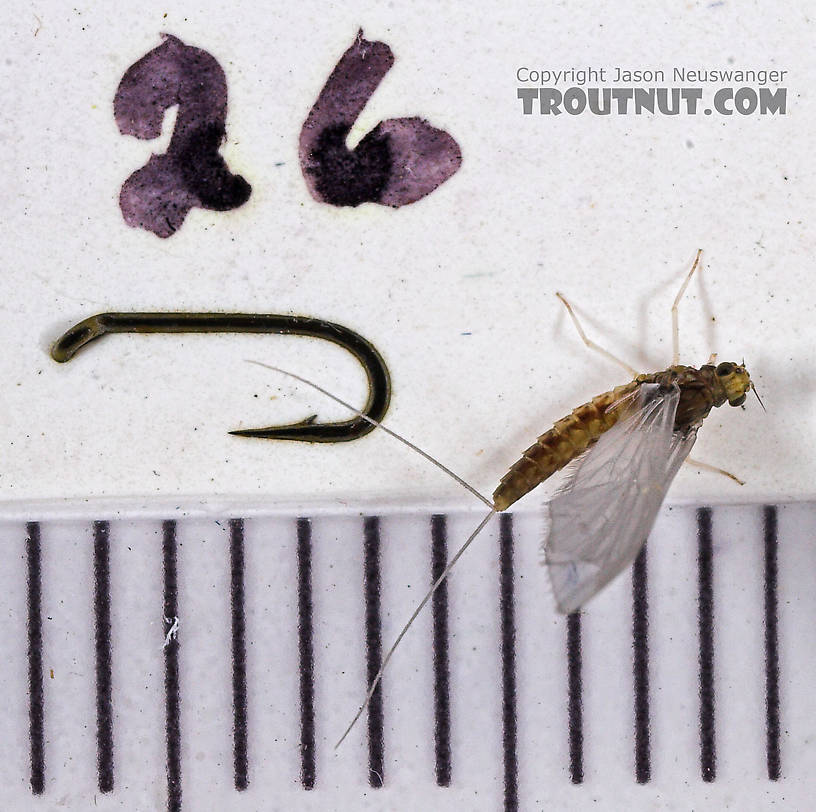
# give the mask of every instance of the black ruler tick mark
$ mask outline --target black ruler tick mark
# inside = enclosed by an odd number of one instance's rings
[[[504,769],[504,812],[517,812],[519,799],[518,794],[517,717],[515,630],[513,536],[513,516],[503,512],[500,516],[499,548],[502,681],[503,753]]]
[[[766,695],[766,749],[768,779],[777,780],[781,777],[780,742],[779,650],[778,635],[778,563],[777,510],[776,506],[766,506],[764,510],[764,579],[765,647]]]
[[[432,599],[432,627],[433,633],[432,644],[434,683],[434,725],[435,771],[437,785],[446,787],[450,785],[451,777],[451,719],[449,655],[449,623],[447,579],[439,585]],[[435,583],[442,573],[447,563],[447,524],[445,515],[433,515],[431,519],[432,553],[431,583]]]
[[[28,653],[29,709],[29,724],[31,771],[30,782],[33,794],[42,794],[44,790],[44,702],[43,679],[42,624],[41,602],[42,598],[40,525],[36,522],[28,522],[27,527],[26,554],[27,564]]]
[[[230,540],[230,584],[231,606],[232,662],[234,783],[236,790],[242,791],[248,788],[248,733],[246,641],[244,523],[242,519],[231,519],[229,524]]]
[[[714,658],[714,607],[713,584],[713,552],[711,508],[699,508],[697,512],[698,538],[698,620],[699,644],[700,747],[701,773],[703,781],[710,782],[715,781],[716,773],[715,703]]]
[[[380,540],[380,523],[378,517],[365,517],[364,522],[364,582],[365,604],[365,630],[367,673],[367,681],[370,686],[382,665],[381,587]],[[371,698],[368,709],[369,782],[372,787],[382,787],[384,782],[384,720],[382,682],[377,687]]]
[[[314,659],[313,636],[312,566],[311,522],[305,518],[299,518],[297,522],[297,567],[298,589],[298,632],[300,691],[300,724],[301,782],[304,789],[310,790],[314,788],[316,777],[315,730]]]
[[[649,642],[647,548],[644,544],[634,563],[632,574],[633,609],[633,673],[634,695],[635,772],[636,781],[641,784],[646,783],[650,780],[651,767],[650,758],[650,706],[649,683]]]
[[[96,521],[93,526],[94,612],[95,626],[96,683],[97,740],[98,784],[101,793],[112,792],[114,785],[114,761],[112,681],[110,566],[109,523],[105,521]]]
[[[164,627],[167,633],[164,648],[165,671],[166,761],[169,812],[180,812],[182,796],[181,775],[180,685],[179,676],[178,597],[176,522],[171,520],[163,522],[162,528],[163,532],[163,615]]]
[[[570,780],[575,784],[583,783],[584,774],[583,753],[583,727],[581,619],[580,611],[567,616],[566,622],[567,630],[568,705],[569,759]]]

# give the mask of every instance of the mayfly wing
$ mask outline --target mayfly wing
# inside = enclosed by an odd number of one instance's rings
[[[549,574],[558,610],[566,614],[576,611],[634,560],[646,540],[669,486],[696,439],[696,428],[680,433],[673,429],[680,392],[677,386],[667,389],[655,384],[641,384],[627,415],[608,431],[577,461],[570,479],[549,504],[550,523],[544,546],[544,562]]]

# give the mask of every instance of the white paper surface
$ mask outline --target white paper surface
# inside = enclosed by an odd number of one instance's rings
[[[627,379],[625,373],[584,349],[553,293],[560,289],[573,301],[591,336],[645,372],[671,363],[669,306],[698,246],[705,250],[703,271],[690,287],[680,313],[682,361],[698,365],[714,350],[725,360],[745,361],[769,411],[750,399],[744,412],[723,407],[701,429],[696,455],[747,480],[742,489],[718,475],[682,470],[670,496],[711,501],[798,498],[814,494],[816,421],[808,372],[814,337],[813,254],[813,27],[803,3],[781,11],[722,2],[659,9],[648,3],[461,7],[305,4],[272,9],[252,2],[70,6],[11,2],[2,14],[3,206],[0,392],[0,498],[5,502],[73,497],[253,498],[267,501],[448,500],[470,505],[471,496],[382,433],[334,446],[238,439],[225,433],[232,428],[290,422],[315,412],[323,419],[343,419],[345,410],[303,387],[242,361],[249,357],[293,369],[357,404],[365,400],[364,380],[351,357],[324,342],[281,336],[111,336],[62,367],[50,360],[47,347],[71,323],[106,310],[203,310],[293,313],[335,320],[365,335],[386,357],[394,383],[388,423],[488,493],[532,440],[575,406]],[[126,69],[160,43],[162,31],[213,54],[225,71],[229,97],[223,157],[253,185],[248,203],[227,213],[194,209],[168,240],[126,225],[116,201],[124,179],[168,145],[175,114],[168,114],[161,139],[146,142],[118,133],[112,97]],[[420,201],[395,210],[371,203],[339,209],[311,198],[298,162],[299,131],[326,79],[361,27],[367,39],[390,44],[396,61],[354,127],[352,143],[384,119],[417,115],[454,136],[463,153],[461,170]],[[578,67],[786,69],[786,115],[523,115],[515,71],[522,66],[543,69]]]

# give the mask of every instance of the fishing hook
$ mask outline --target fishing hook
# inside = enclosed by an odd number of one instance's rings
[[[371,432],[376,426],[365,418],[380,423],[389,407],[391,391],[390,376],[384,360],[376,348],[359,334],[341,325],[321,319],[300,316],[268,314],[168,312],[110,312],[95,315],[80,321],[65,332],[51,347],[51,358],[60,363],[67,362],[87,344],[107,334],[116,333],[265,333],[303,335],[330,341],[346,349],[359,361],[366,373],[368,385],[368,399],[360,413],[352,419],[337,422],[317,423],[317,415],[312,415],[296,423],[262,428],[234,430],[230,434],[249,437],[316,442],[343,442],[357,439]]]

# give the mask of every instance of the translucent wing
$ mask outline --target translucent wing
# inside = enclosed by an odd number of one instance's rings
[[[634,560],[647,538],[668,488],[696,439],[696,428],[684,433],[674,431],[674,420],[680,393],[677,387],[666,390],[655,384],[641,384],[630,412],[600,438],[578,461],[568,482],[549,504],[550,524],[544,547],[544,562],[548,570],[559,612],[569,613],[578,609]]]

